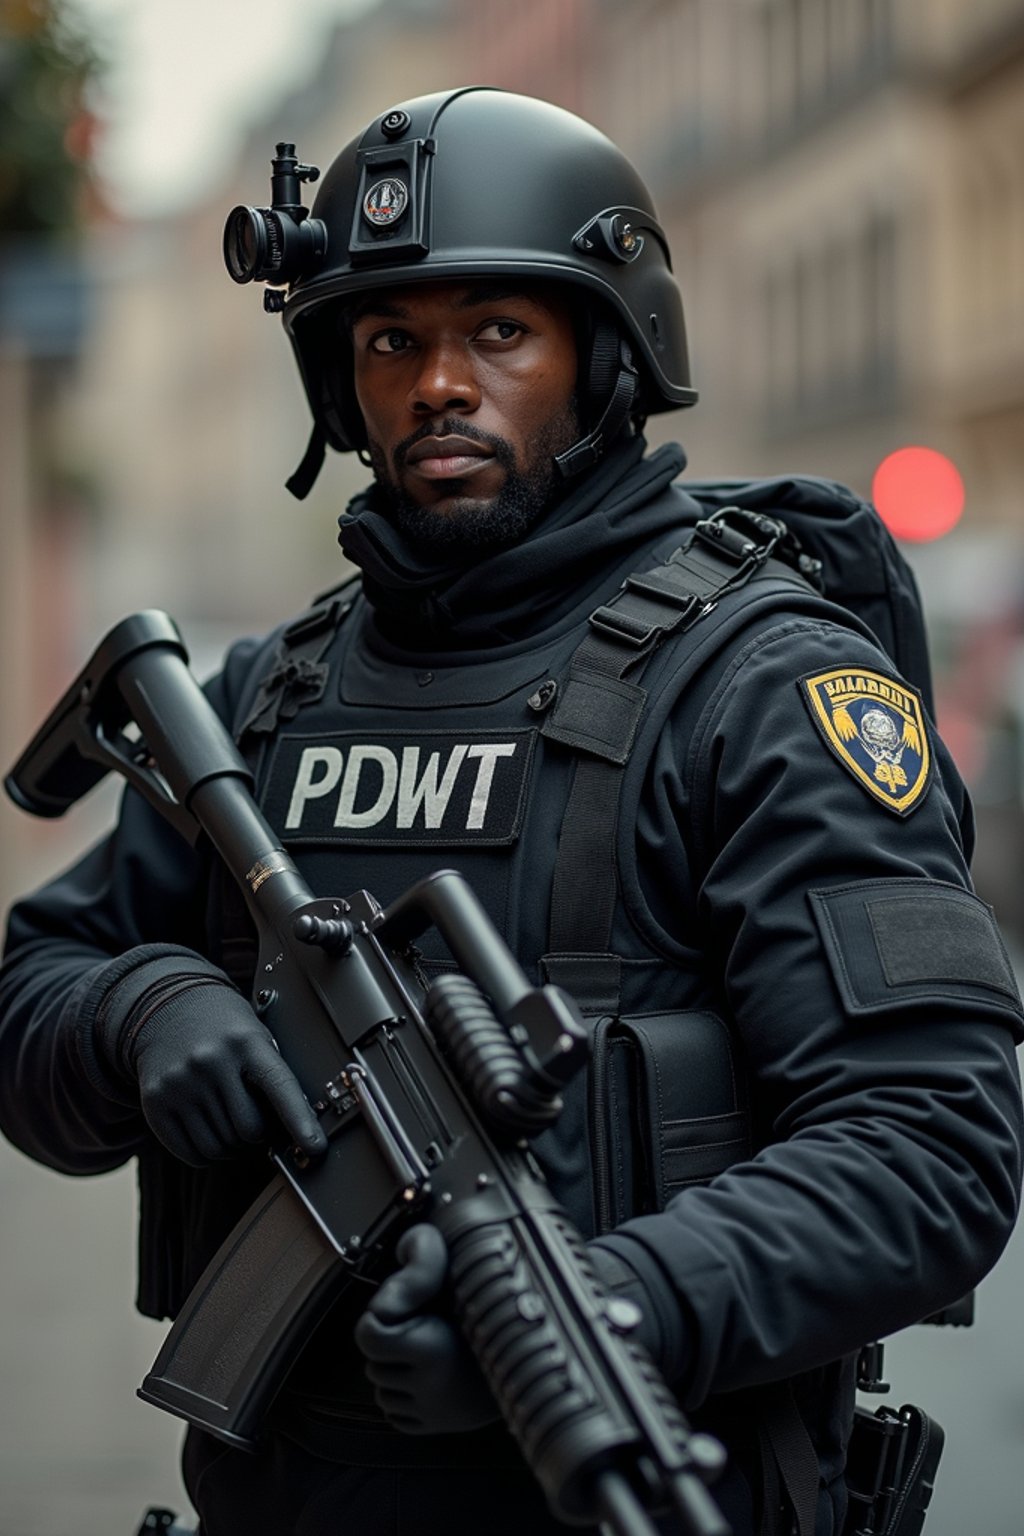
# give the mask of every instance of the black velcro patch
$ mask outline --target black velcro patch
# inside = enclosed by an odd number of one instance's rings
[[[542,730],[543,736],[617,764],[624,764],[629,757],[639,720],[647,695],[642,688],[618,678],[603,674],[574,662]]]
[[[1002,1006],[1009,1002],[1019,1011],[1021,1005],[1015,977],[991,909],[970,892],[955,886],[927,880],[904,879],[865,881],[833,889],[812,891],[810,899],[833,973],[848,1014],[866,1014],[939,1001],[965,999]]]
[[[413,734],[384,731],[315,735],[282,735],[277,741],[260,794],[260,804],[286,846],[329,843],[405,846],[505,845],[518,837],[536,732],[530,729],[504,732],[421,732]]]

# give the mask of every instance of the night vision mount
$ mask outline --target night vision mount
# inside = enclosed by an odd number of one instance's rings
[[[278,142],[272,163],[270,208],[236,205],[226,220],[223,241],[224,260],[230,277],[239,284],[259,281],[282,285],[317,271],[327,252],[327,228],[322,220],[309,218],[308,210],[301,202],[301,182],[315,182],[320,176],[319,168],[298,162],[293,143]],[[265,308],[274,311],[283,308],[284,295],[269,288],[264,295]]]

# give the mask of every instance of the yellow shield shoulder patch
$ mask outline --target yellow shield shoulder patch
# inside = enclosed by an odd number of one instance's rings
[[[920,696],[910,686],[865,669],[839,668],[802,677],[797,684],[823,740],[836,758],[872,797],[900,816],[907,815],[920,803],[931,780],[932,756]]]

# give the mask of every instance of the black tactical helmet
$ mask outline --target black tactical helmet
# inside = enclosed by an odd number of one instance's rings
[[[254,276],[290,286],[267,306],[282,309],[314,418],[314,432],[305,461],[288,486],[305,496],[322,462],[325,442],[340,451],[362,448],[366,441],[351,382],[351,359],[343,329],[322,308],[371,290],[433,279],[511,276],[573,285],[583,309],[605,319],[590,328],[589,356],[581,360],[586,438],[559,458],[564,473],[571,474],[591,463],[628,417],[679,408],[697,401],[690,379],[683,309],[666,242],[646,187],[628,160],[609,139],[577,116],[541,101],[480,86],[419,97],[386,111],[338,155],[325,175],[308,219],[298,202],[296,182],[274,200],[286,223],[284,245],[272,237],[262,265],[247,267],[251,220],[272,210],[236,209],[227,222],[225,253],[236,281]],[[300,179],[315,179],[313,168],[298,166]],[[289,239],[293,256],[279,258]]]

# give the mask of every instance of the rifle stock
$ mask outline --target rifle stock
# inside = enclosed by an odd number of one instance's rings
[[[653,1364],[630,1337],[631,1322],[599,1287],[582,1241],[552,1196],[526,1140],[558,1116],[559,1091],[586,1056],[586,1035],[574,1006],[556,987],[533,988],[464,880],[451,870],[431,875],[383,911],[366,891],[341,899],[315,898],[252,799],[250,771],[187,668],[187,656],[171,620],[156,613],[133,616],[109,634],[8,777],[7,789],[23,808],[57,815],[113,766],[186,835],[206,834],[243,890],[261,941],[254,1007],[276,1040],[328,1134],[328,1152],[314,1162],[288,1147],[274,1149],[275,1177],[222,1245],[186,1301],[139,1395],[236,1446],[256,1444],[260,1422],[302,1341],[348,1282],[381,1277],[399,1231],[412,1219],[434,1221],[448,1243],[457,1316],[510,1428],[556,1515],[572,1523],[603,1523],[618,1536],[654,1536],[648,1510],[673,1510],[687,1536],[730,1536],[705,1486],[721,1466],[721,1449],[703,1436],[694,1436]],[[426,928],[436,926],[464,972],[423,985],[413,945]],[[141,747],[125,730],[133,722],[142,734]]]

